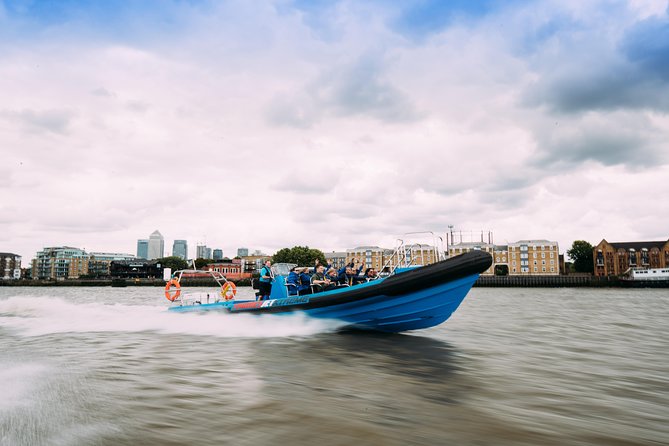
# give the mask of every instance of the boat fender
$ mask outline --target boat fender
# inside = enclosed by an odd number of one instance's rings
[[[169,301],[173,302],[180,296],[181,292],[181,288],[180,284],[178,280],[173,278],[168,282],[167,283],[165,287],[165,296]],[[174,294],[172,294],[171,289],[173,285],[176,288]]]
[[[236,296],[236,286],[233,282],[227,281],[221,288],[221,295],[226,301],[231,300]]]

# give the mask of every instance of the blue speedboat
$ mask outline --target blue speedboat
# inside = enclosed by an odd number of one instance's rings
[[[231,314],[247,313],[258,314],[276,314],[300,312],[315,318],[333,319],[345,322],[347,328],[392,332],[399,332],[426,328],[438,325],[447,320],[458,307],[481,273],[492,265],[492,257],[483,251],[474,251],[421,267],[398,269],[390,276],[359,284],[307,295],[289,295],[284,275],[276,275],[270,298],[262,301],[250,300],[242,301],[230,298],[234,292],[231,282],[223,282],[219,297],[210,302],[183,300],[171,293],[171,286],[179,283],[175,278],[166,287],[166,296],[176,304],[168,310],[178,312],[207,311],[225,311]]]

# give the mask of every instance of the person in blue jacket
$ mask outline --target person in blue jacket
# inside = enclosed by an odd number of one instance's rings
[[[290,271],[286,279],[287,291],[289,296],[298,295],[300,286],[300,276],[298,271],[301,271],[301,268],[293,267]]]
[[[298,291],[299,295],[311,294],[312,290],[311,289],[311,275],[308,273],[309,269],[308,267],[304,267],[299,274],[300,282],[300,286],[299,284]]]

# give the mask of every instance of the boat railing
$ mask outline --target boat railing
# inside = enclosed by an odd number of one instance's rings
[[[426,265],[430,263],[437,262],[445,259],[446,255],[443,249],[443,238],[434,234],[432,231],[422,231],[420,232],[412,232],[404,234],[405,239],[408,235],[413,238],[417,236],[431,236],[432,240],[432,244],[411,243],[406,243],[404,238],[397,238],[397,245],[392,254],[383,266],[382,271],[388,271],[391,275],[399,268],[404,269]]]
[[[224,275],[218,271],[189,269],[174,271],[171,276],[171,281],[174,280],[179,284],[185,279],[212,279],[217,283],[219,288],[216,292],[180,293],[175,301],[182,305],[210,303],[218,302],[222,300],[222,296],[221,292],[228,281]]]

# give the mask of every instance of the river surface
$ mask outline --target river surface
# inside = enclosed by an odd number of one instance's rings
[[[166,313],[167,303],[160,288],[36,288],[0,287],[0,445],[467,445],[669,445],[669,294],[668,290],[474,288],[450,320],[437,327],[409,334],[391,335],[343,332],[333,323],[306,319],[300,316],[204,315]],[[251,296],[250,289],[240,289],[239,295]]]

